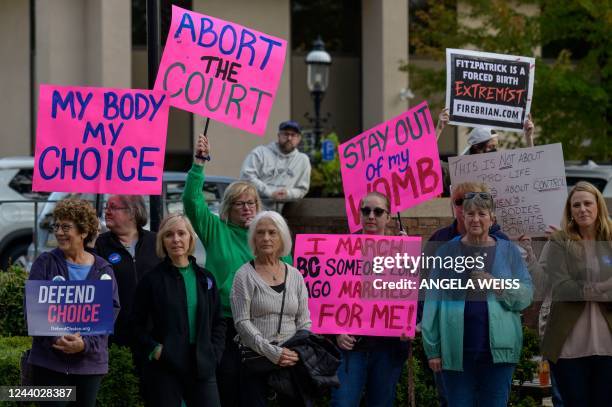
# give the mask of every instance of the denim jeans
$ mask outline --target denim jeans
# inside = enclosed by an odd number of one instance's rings
[[[580,358],[568,359],[558,359],[557,363],[549,362],[565,407],[589,407],[610,406],[612,403],[612,386],[610,383],[610,377],[612,377],[612,356],[589,356]]]
[[[551,368],[550,372],[551,386],[551,391],[553,406],[556,407],[565,407],[562,400],[559,389],[559,386],[556,380],[554,373]]]
[[[407,357],[407,352],[403,352],[396,349],[386,349],[382,350],[360,351],[343,351],[341,364],[337,372],[341,387],[332,390],[331,407],[358,407],[364,390],[365,390],[366,407],[392,407],[395,400],[396,386],[401,374],[402,368]]]
[[[512,377],[514,369],[516,365],[508,363],[493,363],[489,361],[480,361],[470,358],[465,358],[463,364],[463,371],[457,371],[443,370],[443,378],[448,404],[451,407],[506,407],[508,403]]]

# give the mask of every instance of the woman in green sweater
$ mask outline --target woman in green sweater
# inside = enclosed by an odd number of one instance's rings
[[[226,189],[221,203],[219,217],[210,211],[202,193],[205,178],[204,167],[206,160],[200,157],[209,157],[210,147],[207,137],[200,135],[196,148],[198,153],[188,174],[183,197],[184,210],[194,227],[207,252],[206,267],[214,276],[219,288],[222,307],[227,326],[225,350],[217,371],[217,379],[222,407],[238,406],[239,386],[240,354],[234,338],[236,336],[229,297],[235,273],[244,264],[254,258],[249,247],[247,237],[248,226],[258,212],[262,211],[262,203],[255,187],[248,182],[236,181]],[[287,257],[282,259],[290,264],[291,258]]]

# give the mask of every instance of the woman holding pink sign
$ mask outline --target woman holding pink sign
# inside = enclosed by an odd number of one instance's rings
[[[337,373],[340,383],[340,387],[332,390],[331,406],[336,407],[359,407],[364,389],[366,405],[373,406],[390,407],[394,405],[397,384],[399,380],[404,363],[408,356],[408,343],[403,341],[396,337],[381,337],[359,336],[341,334],[336,336],[336,343],[342,351],[342,362]],[[390,202],[387,196],[377,192],[370,192],[360,201],[361,223],[363,234],[380,235],[385,235],[386,227],[391,218],[390,211]]]

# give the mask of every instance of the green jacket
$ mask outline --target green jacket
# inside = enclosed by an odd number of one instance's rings
[[[229,297],[235,273],[242,265],[253,259],[253,255],[247,241],[247,233],[248,229],[222,220],[210,211],[202,192],[205,179],[203,166],[194,163],[188,174],[183,195],[183,202],[185,214],[189,218],[207,253],[206,267],[214,276],[219,288],[221,302],[224,316],[232,317]],[[281,258],[291,265],[291,256]]]
[[[587,277],[586,263],[584,259],[584,255],[569,249],[569,238],[562,232],[557,232],[551,239],[545,262],[545,271],[552,286],[552,304],[541,346],[544,358],[556,363],[567,338],[584,310],[586,302],[584,299],[583,290]],[[605,281],[612,278],[612,242],[600,241],[595,244],[600,270],[600,281]],[[612,290],[602,295],[602,301],[598,302],[603,316],[607,320],[608,327],[612,332]]]
[[[494,363],[518,363],[522,347],[522,329],[520,311],[529,306],[532,300],[533,290],[531,279],[519,252],[512,242],[500,239],[497,240],[494,264],[490,273],[496,278],[519,279],[519,288],[505,291],[499,296],[490,291],[487,296],[489,323],[489,343]],[[462,290],[445,291],[441,290],[428,290],[425,303],[421,325],[424,348],[428,359],[441,358],[443,370],[463,371],[464,310],[466,292]],[[436,254],[443,257],[448,256],[455,258],[462,256],[460,239],[460,235],[440,248]],[[460,278],[461,275],[449,270],[434,269],[428,278]]]

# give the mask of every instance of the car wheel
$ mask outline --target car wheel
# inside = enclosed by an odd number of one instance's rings
[[[14,264],[18,265],[25,268],[27,259],[26,259],[29,243],[19,243],[14,245],[13,245],[6,250],[0,258],[0,269],[3,271],[7,269],[9,265]]]

